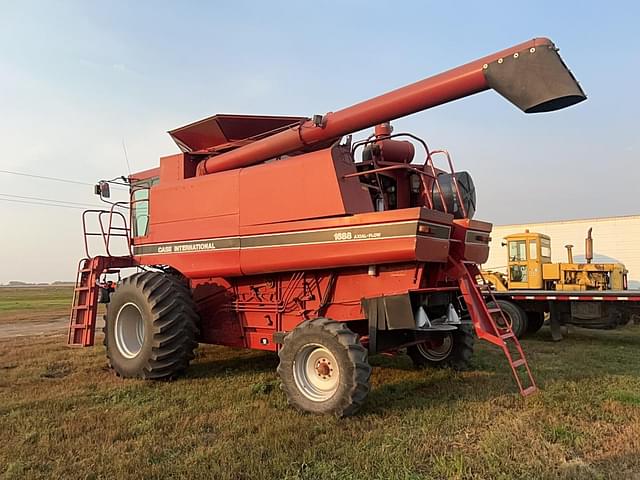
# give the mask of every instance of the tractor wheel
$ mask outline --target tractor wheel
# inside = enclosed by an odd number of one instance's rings
[[[369,383],[371,368],[368,362],[368,352],[360,343],[358,335],[353,332],[343,323],[324,318],[304,321],[286,336],[279,352],[280,363],[277,370],[282,382],[281,387],[286,395],[289,404],[302,411],[325,414],[329,413],[341,417],[353,415],[361,406],[367,397],[370,387]]]
[[[526,332],[528,327],[527,316],[523,309],[518,305],[509,301],[498,299],[496,302],[498,306],[502,311],[513,332],[517,338],[522,338]],[[500,328],[504,322],[502,316],[498,313],[494,313],[493,316],[497,326]],[[491,301],[487,306],[490,308],[494,308],[497,306]]]
[[[109,365],[120,376],[127,378],[166,379],[174,377],[185,369],[194,357],[194,350],[197,346],[198,318],[189,289],[176,278],[160,272],[141,272],[126,278],[120,283],[111,297],[105,317],[105,343]]]
[[[527,327],[525,335],[530,335],[535,333],[539,331],[542,327],[544,323],[544,314],[541,312],[529,311],[526,312],[527,318]]]
[[[475,339],[472,325],[465,324],[460,326],[458,330],[446,334],[438,339],[435,339],[415,345],[407,347],[407,354],[412,360],[416,367],[426,367],[449,368],[462,371],[469,368],[471,359],[473,352]]]

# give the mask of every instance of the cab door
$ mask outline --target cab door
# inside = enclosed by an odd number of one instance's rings
[[[542,274],[540,262],[540,245],[537,238],[522,238],[508,241],[509,269],[509,289],[542,289]]]
[[[529,275],[528,256],[527,254],[528,248],[526,239],[516,239],[508,241],[508,271],[509,289],[529,289]]]
[[[527,262],[528,270],[528,284],[530,289],[543,289],[543,281],[540,250],[540,241],[536,238],[527,238],[528,254]]]

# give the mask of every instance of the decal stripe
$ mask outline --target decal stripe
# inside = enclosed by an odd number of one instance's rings
[[[166,254],[175,253],[188,253],[202,251],[237,249],[240,245],[240,241],[239,237],[233,237],[229,238],[208,239],[184,242],[179,242],[160,244],[134,246],[133,251],[134,255]]]
[[[353,226],[319,230],[313,230],[244,236],[215,238],[181,242],[173,242],[133,246],[134,255],[148,255],[186,253],[244,248],[255,248],[276,247],[331,243],[339,243],[400,238],[421,237],[441,239],[450,239],[450,227],[446,226],[416,221],[392,223]],[[418,230],[419,225],[429,227],[423,232]]]

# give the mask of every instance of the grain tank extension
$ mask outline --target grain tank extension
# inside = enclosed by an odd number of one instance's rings
[[[476,197],[470,174],[455,171],[448,151],[431,149],[416,135],[392,131],[392,120],[492,88],[526,113],[545,112],[567,107],[587,98],[548,39],[535,39],[336,112],[307,117],[217,115],[169,132],[182,153],[161,158],[159,167],[129,176],[130,202],[107,210],[84,212],[85,235],[92,216],[97,219],[106,254],[94,255],[88,251],[80,264],[69,333],[69,344],[93,345],[97,299],[107,302],[105,337],[110,366],[122,377],[172,378],[188,366],[198,342],[277,351],[280,358],[279,373],[288,402],[303,411],[351,415],[362,405],[369,390],[369,354],[405,349],[417,365],[467,367],[476,336],[503,348],[521,393],[527,395],[537,390],[523,352],[500,310],[491,304],[491,292],[476,286],[477,265],[486,261],[492,224],[473,219]],[[112,256],[110,241],[117,236],[126,238],[128,254]],[[113,285],[105,278],[129,266],[140,270]],[[374,127],[371,136],[355,142],[351,133]],[[108,192],[108,183],[101,182],[97,191],[104,197]]]

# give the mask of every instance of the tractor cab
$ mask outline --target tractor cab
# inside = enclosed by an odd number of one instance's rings
[[[543,278],[543,264],[547,264],[551,263],[551,242],[550,237],[546,235],[525,230],[525,232],[510,235],[505,238],[506,242],[502,246],[507,246],[508,258],[508,289],[542,289],[544,285]]]

